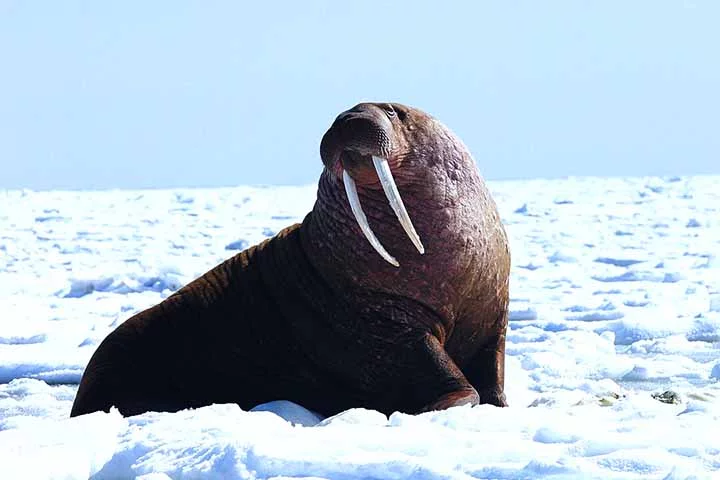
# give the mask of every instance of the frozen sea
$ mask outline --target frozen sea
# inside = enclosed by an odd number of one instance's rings
[[[67,419],[82,371],[96,347],[108,332],[134,313],[156,303],[224,259],[303,218],[314,202],[315,186],[290,187],[74,192],[0,191],[0,479],[90,478],[395,479],[545,478],[662,479],[720,478],[720,176],[667,178],[578,178],[490,183],[510,237],[513,252],[511,318],[507,341],[506,389],[510,408],[465,407],[413,416],[354,409],[325,420],[290,402],[269,403],[247,413],[234,405],[216,405],[196,410],[123,418],[115,411]]]

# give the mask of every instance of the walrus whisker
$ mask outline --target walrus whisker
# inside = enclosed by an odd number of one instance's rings
[[[419,252],[422,255],[425,251],[420,239],[410,219],[396,185],[390,169],[388,161],[384,158],[376,156],[372,156],[374,165],[386,196],[400,223],[408,236]]]
[[[343,180],[345,189],[350,205],[352,211],[364,235],[372,246],[384,259],[395,267],[399,267],[397,260],[388,253],[377,238],[369,225],[365,214],[361,206],[359,199],[355,182],[345,169],[343,172]]]

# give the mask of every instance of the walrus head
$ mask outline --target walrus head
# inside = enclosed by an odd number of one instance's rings
[[[400,264],[383,246],[374,233],[369,224],[359,199],[357,182],[367,189],[382,189],[400,224],[411,241],[420,254],[425,254],[425,249],[405,207],[394,178],[393,171],[401,171],[404,163],[409,161],[408,138],[415,128],[413,123],[420,116],[430,118],[420,112],[413,109],[413,119],[409,114],[411,109],[403,105],[387,103],[361,103],[339,115],[322,139],[320,150],[323,162],[328,171],[342,178],[351,210],[363,233],[374,249],[388,262],[396,267]]]

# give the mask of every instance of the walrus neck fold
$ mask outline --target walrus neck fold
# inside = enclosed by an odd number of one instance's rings
[[[397,260],[397,267],[382,257],[367,239],[353,213],[342,181],[325,169],[318,185],[318,197],[312,211],[306,218],[301,228],[303,246],[310,261],[326,276],[328,283],[342,285],[352,284],[354,288],[377,290],[403,295],[411,279],[434,268],[432,262],[437,260],[437,255],[421,254],[408,236],[382,189],[367,189],[358,184],[358,199],[377,240],[389,250]],[[442,246],[429,237],[438,236],[433,230],[431,222],[412,207],[409,212],[417,229],[417,235],[422,238],[428,237],[435,254]],[[409,206],[421,205],[424,198],[416,198],[417,192],[402,192]]]

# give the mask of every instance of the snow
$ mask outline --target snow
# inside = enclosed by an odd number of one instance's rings
[[[126,419],[114,411],[67,419],[84,366],[103,337],[127,317],[162,300],[174,290],[241,249],[258,242],[302,218],[314,202],[315,187],[243,187],[220,189],[70,192],[0,191],[0,452],[0,478],[243,478],[303,479],[408,478],[421,479],[518,478],[687,479],[720,477],[720,218],[720,176],[677,178],[574,178],[490,183],[510,236],[513,255],[510,327],[507,339],[506,393],[511,406],[504,409],[489,406],[465,407],[413,416],[399,413],[387,417],[373,410],[353,409],[328,419],[282,399],[245,412],[235,405],[219,405],[174,413],[150,413]]]

